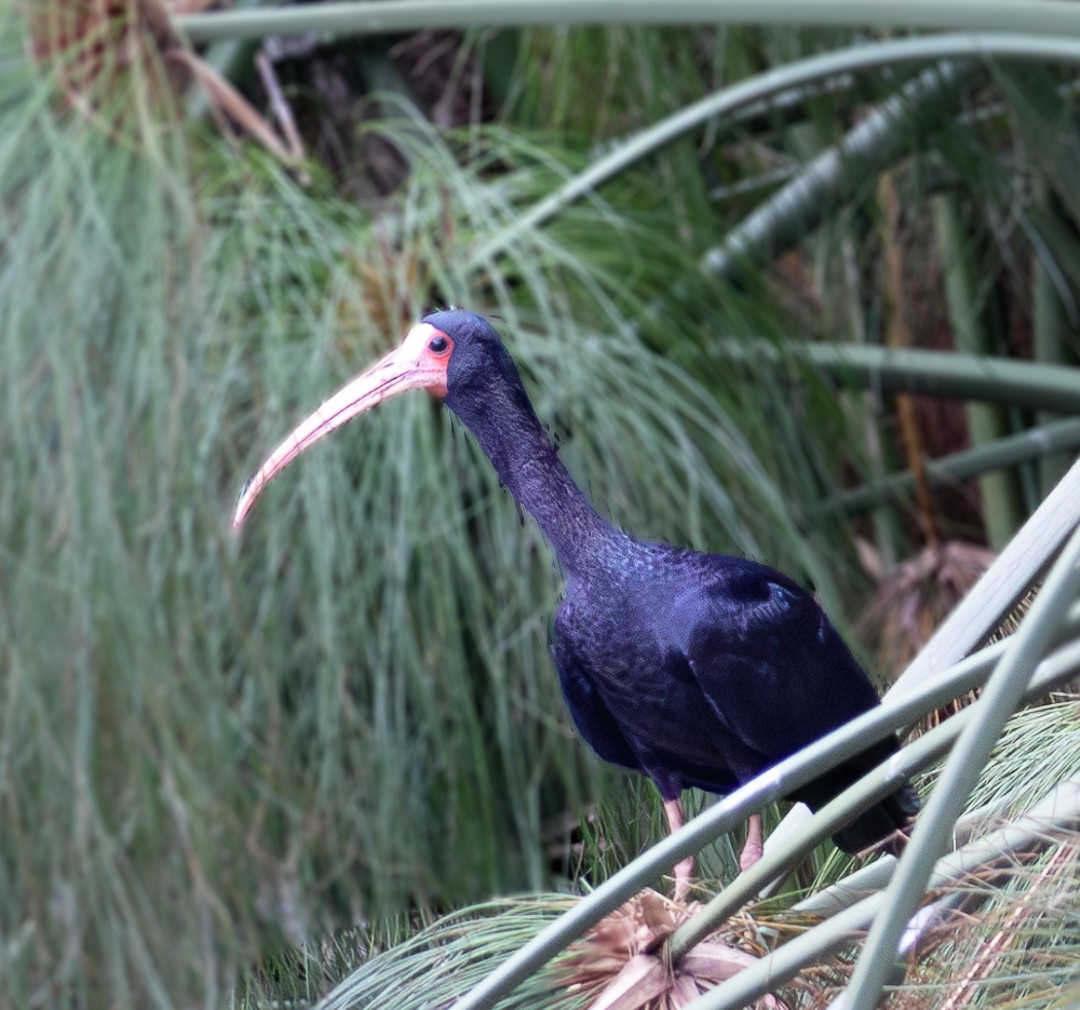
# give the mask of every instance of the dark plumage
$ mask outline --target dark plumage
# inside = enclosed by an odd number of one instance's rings
[[[434,390],[474,434],[510,493],[536,519],[566,578],[565,595],[554,621],[552,651],[566,700],[581,735],[603,759],[651,776],[666,801],[675,801],[688,786],[726,793],[845,722],[875,706],[879,699],[863,671],[812,596],[785,575],[754,561],[638,541],[603,520],[571,478],[531,406],[514,363],[493,328],[481,317],[459,309],[428,314],[400,348],[331,399],[272,455],[239,503],[237,523],[269,480],[303,449],[349,418],[402,389],[420,386]],[[905,786],[834,835],[837,846],[851,853],[878,843],[906,824],[919,807],[914,792]],[[816,809],[897,749],[891,736],[791,795]]]

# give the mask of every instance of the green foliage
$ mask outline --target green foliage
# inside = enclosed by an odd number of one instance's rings
[[[214,126],[180,121],[174,78],[153,52],[88,95],[31,57],[15,12],[0,15],[0,333],[0,896],[0,1001],[18,1007],[219,1005],[242,977],[241,999],[314,998],[360,963],[349,997],[383,992],[404,974],[423,999],[451,998],[568,904],[548,897],[451,916],[408,938],[440,913],[496,894],[600,883],[665,832],[651,788],[599,766],[571,730],[545,648],[559,581],[536,531],[521,519],[469,439],[423,397],[393,403],[298,464],[266,496],[241,538],[227,530],[231,501],[254,464],[294,420],[398,337],[428,304],[465,303],[497,318],[572,471],[613,519],[643,536],[756,555],[814,584],[841,623],[866,587],[853,571],[850,528],[814,512],[848,476],[886,469],[874,409],[782,351],[798,338],[881,341],[874,178],[853,188],[780,271],[751,271],[738,289],[701,272],[702,258],[785,178],[840,139],[840,124],[894,93],[891,78],[806,96],[810,113],[760,111],[685,137],[539,225],[520,227],[530,208],[595,161],[611,138],[630,135],[721,84],[849,40],[848,31],[745,28],[530,30],[479,51],[489,79],[502,59],[502,122],[439,134],[405,102],[393,127],[371,126],[406,154],[413,172],[385,207],[355,207],[316,166],[306,189],[263,154],[226,147]],[[961,194],[978,276],[1008,275],[1018,318],[1035,311],[1023,283],[1032,260],[1045,272],[1041,298],[1068,316],[1079,271],[1069,187],[1071,94],[1054,71],[996,70],[992,83],[1008,105],[980,101],[965,122],[946,95],[937,131],[899,171],[909,185],[912,223],[926,217],[925,179],[933,169]],[[1016,792],[1038,794],[1071,723],[1010,729],[1029,761],[1014,769]],[[718,353],[733,335],[780,349],[766,361]],[[905,506],[890,506],[894,552],[918,547]],[[1070,360],[1069,332],[1058,325],[1038,345],[1049,360]],[[732,846],[723,841],[700,864],[716,879],[733,872]],[[1002,292],[989,284],[978,305],[992,316]],[[542,976],[515,998],[524,1007],[548,984]],[[910,259],[933,257],[914,227]],[[1045,201],[1017,200],[1037,179]],[[823,885],[845,867],[821,862]]]
[[[396,1006],[430,1006],[452,1001],[464,985],[481,980],[491,964],[529,940],[541,928],[573,903],[567,896],[539,894],[528,898],[485,903],[444,917],[378,956],[368,959],[341,985],[317,1004],[323,1010],[345,1010],[349,1007],[374,1005],[389,999]],[[526,1010],[548,997],[552,990],[565,990],[565,983],[560,983],[558,965],[527,983],[505,1006]],[[565,991],[567,1010],[583,1005],[580,995]]]
[[[827,582],[825,563],[799,537],[778,488],[737,426],[692,370],[651,347],[632,325],[642,305],[600,239],[614,229],[645,293],[691,268],[684,254],[656,233],[652,208],[636,216],[633,198],[578,207],[549,232],[521,235],[499,270],[465,268],[468,249],[557,182],[550,153],[495,131],[462,169],[452,148],[429,139],[394,215],[375,221],[323,191],[308,195],[258,156],[242,163],[204,138],[186,148],[175,123],[145,114],[122,118],[126,143],[72,109],[63,117],[28,76],[10,135],[36,138],[6,147],[0,320],[5,336],[0,652],[5,658],[0,787],[5,997],[15,1005],[72,1000],[123,1007],[227,991],[242,963],[339,925],[412,907],[442,909],[498,891],[541,888],[571,869],[569,830],[610,779],[571,732],[545,648],[558,582],[537,533],[520,519],[471,443],[422,397],[392,406],[279,482],[241,539],[227,531],[229,504],[255,460],[296,415],[394,339],[428,300],[467,302],[500,318],[571,466],[617,520],[646,533],[782,558]]]

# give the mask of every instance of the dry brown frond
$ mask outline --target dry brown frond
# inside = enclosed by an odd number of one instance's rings
[[[33,58],[54,70],[62,107],[111,132],[117,128],[115,101],[134,71],[138,71],[145,94],[159,109],[169,107],[181,79],[171,71],[162,72],[163,63],[155,58],[177,45],[163,0],[45,0],[28,8],[29,48]]]
[[[89,122],[114,135],[126,117],[137,111],[138,103],[127,96],[134,77],[141,94],[158,113],[172,113],[184,88],[192,83],[202,88],[218,121],[228,130],[230,124],[251,136],[278,159],[292,165],[302,153],[282,141],[276,130],[220,73],[191,50],[173,28],[172,16],[211,6],[208,0],[42,0],[28,8],[29,48],[33,58],[53,69],[64,109],[80,113]]]
[[[587,994],[591,999],[588,1010],[677,1010],[688,1005],[701,994],[755,962],[764,951],[760,946],[746,941],[745,933],[716,935],[697,946],[674,968],[663,956],[662,942],[697,909],[697,903],[685,904],[667,898],[649,888],[603,919],[571,952],[563,963],[568,991]],[[774,996],[766,996],[752,1006],[777,1010],[783,1006]],[[730,946],[729,939],[742,943],[741,947]]]
[[[935,546],[927,546],[919,554],[895,566],[880,578],[873,600],[863,613],[860,623],[861,632],[874,643],[879,667],[888,681],[905,668],[931,637],[935,630],[990,566],[996,556],[989,549],[972,543],[950,540]]]

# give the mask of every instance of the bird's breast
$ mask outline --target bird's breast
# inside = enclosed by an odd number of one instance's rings
[[[568,596],[560,612],[556,631],[564,636],[584,675],[588,676],[611,715],[639,751],[671,755],[702,762],[717,761],[718,734],[723,732],[677,641],[676,625],[669,607],[657,599],[644,606],[638,594],[609,587],[606,593],[591,594],[585,601]]]

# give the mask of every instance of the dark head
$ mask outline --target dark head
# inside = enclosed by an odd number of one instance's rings
[[[452,351],[447,361],[445,390],[439,393],[448,407],[460,415],[469,413],[485,403],[490,403],[495,394],[510,390],[524,398],[518,370],[498,334],[489,322],[480,315],[461,309],[450,309],[432,313],[424,317],[419,325],[432,327],[436,333],[451,341]]]
[[[470,423],[497,400],[528,404],[517,371],[497,332],[483,317],[459,308],[430,313],[408,332],[400,346],[350,382],[313,412],[274,450],[241,493],[232,524],[238,527],[268,483],[301,453],[352,418],[391,397],[411,389],[426,389]]]

